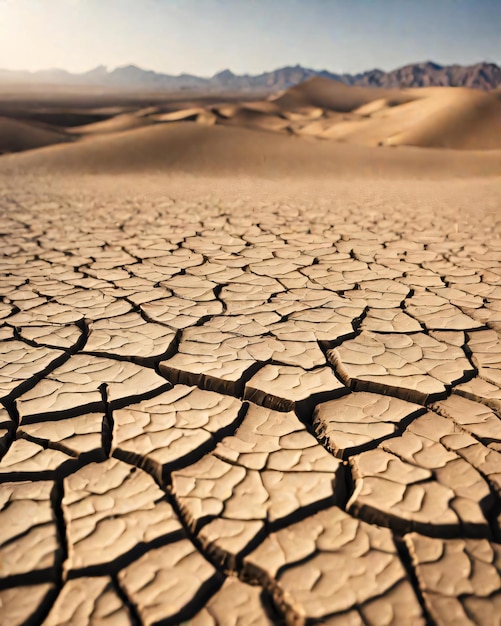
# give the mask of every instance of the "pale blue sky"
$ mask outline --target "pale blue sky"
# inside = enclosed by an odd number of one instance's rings
[[[74,71],[85,71],[100,64],[112,67],[129,64],[172,74],[185,72],[208,76],[228,67],[236,73],[256,73],[298,63],[311,68],[353,73],[377,67],[389,70],[407,63],[430,60],[445,64],[454,63],[468,64],[484,60],[501,63],[501,0],[0,0],[0,68],[33,70],[57,67]]]

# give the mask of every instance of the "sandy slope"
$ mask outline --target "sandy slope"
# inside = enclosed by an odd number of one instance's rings
[[[200,175],[255,175],[267,178],[282,177],[335,177],[358,176],[399,177],[403,176],[433,178],[456,176],[501,176],[501,151],[468,152],[402,147],[395,148],[385,147],[377,148],[295,137],[243,128],[201,125],[195,122],[176,122],[91,138],[85,141],[63,146],[54,146],[18,155],[4,156],[0,161],[0,171],[29,170],[35,172],[98,174],[141,172],[182,172]]]
[[[263,113],[258,110],[252,109],[243,106],[235,110],[232,115],[220,120],[220,123],[248,128],[254,128],[258,130],[267,130],[279,132],[286,130],[289,126],[289,121],[277,115]]]
[[[395,104],[410,101],[416,97],[409,94],[404,90],[388,90],[376,88],[352,87],[336,81],[316,77],[289,89],[272,100],[283,109],[291,109],[308,106],[343,112],[353,111],[358,108],[377,99],[385,98]]]
[[[311,134],[324,138],[346,141],[366,145],[404,145],[477,150],[501,148],[501,101],[498,93],[488,93],[462,88],[431,88],[404,90],[398,92],[367,88],[349,87],[333,81],[315,78],[291,89],[274,101],[284,109],[293,109],[297,106],[318,107],[331,111],[352,113],[349,118],[331,118],[331,123],[324,122],[297,130],[299,134]]]
[[[17,155],[3,155],[0,159],[0,172],[24,171],[60,174],[181,173],[197,176],[257,176],[270,179],[297,178],[334,179],[359,177],[422,179],[501,176],[501,98],[498,92],[488,93],[462,88],[433,88],[392,90],[352,87],[316,77],[268,100],[246,102],[205,100],[162,104],[142,102],[135,108],[125,101],[122,109],[115,103],[107,119],[67,128],[0,117],[0,153],[26,151]],[[33,115],[42,120],[45,109],[34,102]]]
[[[84,125],[69,129],[68,130],[71,134],[80,135],[89,135],[110,133],[126,131],[152,124],[154,121],[149,117],[132,113],[123,113],[102,121]]]
[[[438,89],[429,99],[434,109],[421,119],[419,123],[412,125],[402,132],[388,138],[388,143],[395,145],[400,144],[419,146],[457,148],[462,149],[501,149],[501,101],[497,95],[472,90],[462,89],[449,90],[443,91]],[[424,105],[426,101],[419,101],[411,104],[415,106]]]
[[[64,142],[68,142],[72,139],[63,132],[57,129],[44,125],[0,117],[0,154],[5,153],[24,151]]]

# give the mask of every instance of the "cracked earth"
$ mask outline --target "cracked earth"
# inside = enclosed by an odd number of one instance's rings
[[[475,210],[461,214],[447,206],[429,211],[397,200],[348,206],[335,199],[305,203],[256,200],[190,201],[163,195],[152,199],[119,195],[107,201],[77,192],[35,194],[28,187],[3,194],[0,201],[1,265],[0,294],[0,611],[4,626],[23,624],[249,626],[278,624],[343,626],[492,625],[501,623],[501,219]]]

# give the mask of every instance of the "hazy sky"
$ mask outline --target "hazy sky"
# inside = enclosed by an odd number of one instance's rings
[[[227,67],[237,73],[256,73],[298,63],[312,68],[351,73],[378,67],[387,70],[412,62],[431,60],[445,64],[457,62],[467,64],[484,60],[501,63],[501,0],[0,0],[0,68],[33,70],[58,67],[74,71],[85,71],[100,64],[112,67],[129,64],[172,74],[184,72],[208,76]]]

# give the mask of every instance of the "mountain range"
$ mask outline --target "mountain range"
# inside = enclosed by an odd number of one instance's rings
[[[288,88],[316,76],[332,79],[353,86],[367,86],[389,88],[443,86],[461,86],[489,91],[501,87],[501,69],[497,64],[484,62],[468,66],[456,65],[443,66],[430,61],[421,63],[410,64],[388,72],[376,69],[357,74],[339,74],[324,70],[315,70],[298,65],[285,67],[257,75],[238,75],[227,69],[208,78],[185,74],[175,76],[142,69],[134,65],[121,66],[110,71],[104,66],[99,66],[85,73],[72,73],[59,69],[54,69],[32,72],[24,71],[0,70],[0,84],[46,84],[68,86],[97,86],[119,89],[164,90],[193,90],[259,92],[274,92]]]

